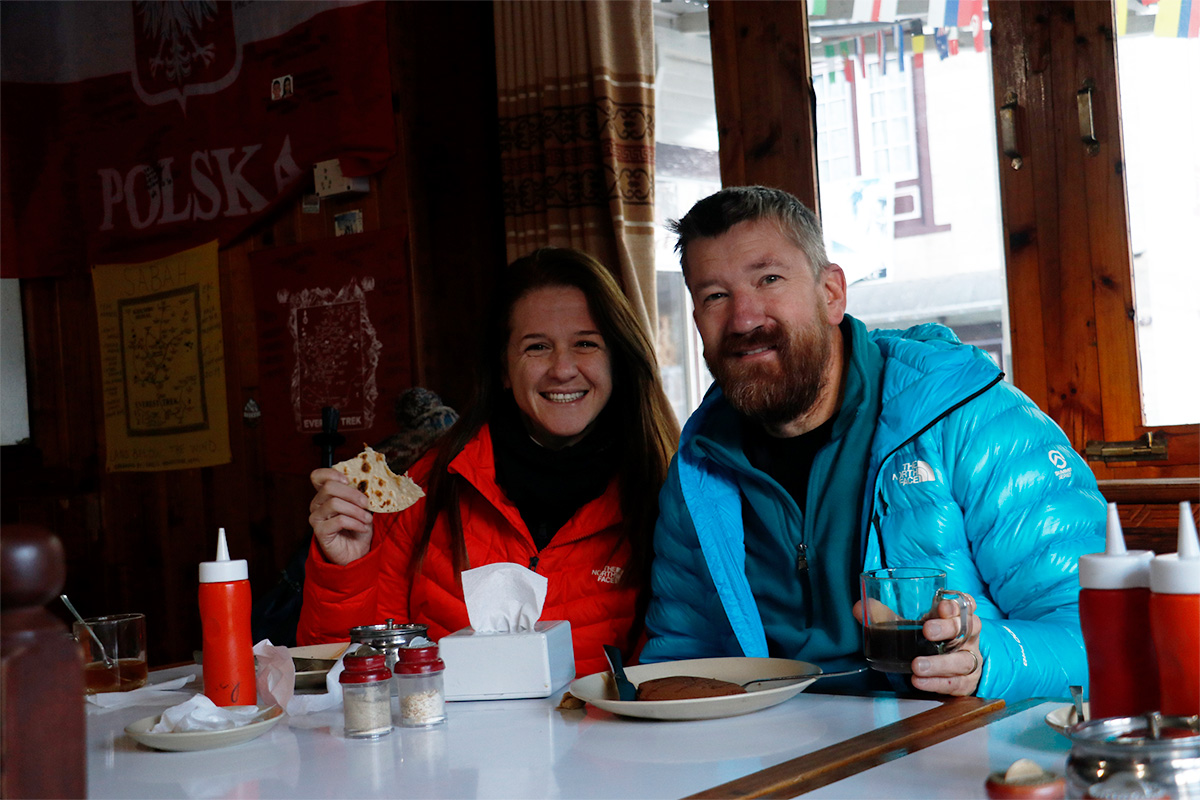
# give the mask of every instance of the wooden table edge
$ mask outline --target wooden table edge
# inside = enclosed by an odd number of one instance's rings
[[[959,697],[946,700],[941,705],[888,725],[689,796],[686,800],[722,800],[748,798],[780,798],[793,797],[866,770],[897,757],[919,750],[990,723],[1005,707],[1004,701],[972,697]]]

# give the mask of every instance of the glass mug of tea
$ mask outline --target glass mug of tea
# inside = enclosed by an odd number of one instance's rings
[[[946,574],[936,569],[919,567],[868,570],[860,576],[863,615],[865,656],[871,667],[880,672],[912,674],[912,662],[914,658],[952,652],[963,645],[972,628],[972,600],[965,593],[945,588]],[[924,620],[936,618],[938,605],[944,600],[950,600],[958,606],[960,623],[958,634],[952,639],[935,642],[926,639],[922,631]]]
[[[73,634],[83,648],[85,667],[85,689],[87,694],[130,691],[146,685],[148,679],[145,617],[141,612],[89,618],[73,624]]]

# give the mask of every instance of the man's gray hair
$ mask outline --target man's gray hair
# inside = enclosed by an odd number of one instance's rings
[[[674,250],[680,254],[685,280],[688,272],[687,248],[695,239],[718,237],[740,222],[768,219],[777,225],[781,233],[806,255],[816,278],[830,265],[825,247],[820,223],[815,214],[798,199],[786,191],[762,186],[743,186],[723,189],[699,201],[680,219],[669,221],[668,228],[679,237]]]

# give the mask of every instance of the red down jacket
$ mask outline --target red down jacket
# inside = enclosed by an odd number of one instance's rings
[[[513,562],[532,569],[548,578],[547,595],[541,619],[570,621],[577,675],[586,675],[608,669],[601,645],[616,644],[629,656],[634,648],[637,587],[620,581],[630,557],[630,546],[620,538],[623,524],[616,478],[602,495],[580,508],[539,553],[519,512],[496,484],[490,432],[485,425],[449,466],[470,484],[460,495],[469,566],[476,567],[498,562]],[[297,637],[300,644],[347,640],[350,627],[384,622],[386,618],[428,624],[431,637],[438,638],[470,625],[461,589],[449,556],[449,526],[444,514],[438,519],[421,571],[410,581],[408,570],[412,550],[424,527],[425,499],[400,513],[374,515],[374,538],[369,554],[343,567],[328,562],[314,539],[306,566],[303,603]],[[410,477],[424,488],[434,458],[431,452],[410,469]]]

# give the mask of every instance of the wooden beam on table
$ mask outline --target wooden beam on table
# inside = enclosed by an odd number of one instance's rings
[[[959,697],[948,700],[941,705],[891,724],[692,795],[687,799],[772,798],[794,797],[881,764],[896,756],[911,753],[987,724],[1005,707],[1004,701],[970,697]]]

